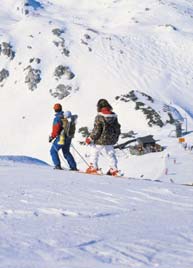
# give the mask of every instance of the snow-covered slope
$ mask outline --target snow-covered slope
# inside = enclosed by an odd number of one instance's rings
[[[44,165],[36,165],[35,158],[32,165],[30,159],[25,158],[25,164],[22,158],[16,157],[17,162],[13,164],[12,160],[0,161],[0,182],[3,186],[0,190],[0,268],[42,268],[46,267],[53,268],[87,268],[136,267],[145,268],[156,267],[163,268],[180,267],[192,268],[193,234],[192,230],[193,212],[192,198],[193,188],[191,187],[165,183],[122,179],[116,179],[109,177],[92,176],[66,171],[55,171],[51,168]]]
[[[177,146],[177,139],[167,140],[169,133],[175,129],[174,125],[166,123],[167,111],[163,112],[163,107],[170,107],[171,110],[176,109],[180,116],[185,118],[183,129],[188,120],[188,132],[193,129],[193,95],[192,91],[193,83],[193,73],[192,69],[193,55],[192,43],[193,39],[193,0],[148,0],[140,2],[133,0],[92,0],[55,0],[51,1],[43,0],[2,0],[0,8],[0,112],[1,116],[0,121],[1,126],[0,137],[0,154],[13,155],[29,155],[50,162],[49,149],[47,138],[51,130],[53,112],[52,108],[54,103],[60,101],[65,110],[70,110],[79,115],[77,128],[87,126],[91,129],[96,111],[96,103],[99,98],[106,98],[114,105],[114,110],[118,113],[123,133],[133,130],[138,136],[152,134],[170,151]],[[121,102],[119,97],[128,94],[133,91],[144,93],[154,99],[154,104],[148,103],[159,113],[164,124],[161,128],[156,125],[150,126],[145,116],[140,110],[136,110],[134,104]],[[129,159],[125,161],[124,154],[119,156],[120,167],[129,175],[143,174],[155,178],[162,169],[159,164],[159,155],[149,157],[148,162],[152,157],[159,172],[150,165],[147,174],[127,166],[135,160],[135,166],[140,166],[140,162],[146,157]],[[88,149],[79,146],[79,141],[84,139],[77,133],[74,143],[76,147],[84,155]],[[186,138],[191,146],[193,142],[193,137],[191,133]],[[188,171],[193,172],[192,167],[188,165]]]

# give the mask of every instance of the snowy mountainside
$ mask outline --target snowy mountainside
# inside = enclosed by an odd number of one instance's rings
[[[0,95],[1,103],[0,108],[2,128],[0,134],[1,145],[0,154],[20,154],[34,156],[46,161],[50,161],[47,137],[51,130],[53,112],[52,107],[55,102],[61,102],[65,110],[70,110],[79,115],[78,128],[85,126],[92,127],[94,117],[96,113],[96,103],[99,98],[107,98],[113,105],[115,110],[118,114],[124,132],[132,129],[140,135],[152,133],[159,136],[161,132],[165,137],[175,127],[170,124],[166,124],[161,128],[157,126],[149,126],[146,118],[134,105],[128,108],[122,103],[115,99],[117,96],[126,95],[133,90],[146,94],[155,100],[159,100],[164,105],[174,107],[184,117],[188,118],[189,130],[193,127],[193,110],[192,106],[193,96],[191,89],[193,85],[192,63],[193,59],[192,47],[193,35],[192,29],[193,17],[192,1],[149,0],[142,3],[137,3],[133,0],[121,0],[117,1],[105,0],[88,1],[66,0],[25,0],[9,1],[2,0],[0,10]],[[166,113],[160,112],[161,120],[165,120]],[[80,139],[78,134],[75,141],[77,147]]]
[[[155,100],[150,96],[142,92],[136,91],[130,91],[129,93],[125,95],[117,96],[115,99],[119,101],[116,103],[116,107],[125,105],[122,103],[127,103],[131,110],[139,110],[141,112],[140,113],[144,114],[145,119],[142,120],[142,122],[146,123],[149,127],[158,126],[161,128],[166,125],[169,124],[175,124],[176,119],[178,122],[183,123],[184,119],[178,110],[173,107],[169,105],[167,105],[159,100]],[[145,129],[148,127],[141,126],[141,129]],[[125,111],[127,111],[127,107],[124,107]],[[137,121],[135,115],[134,120],[135,121]],[[133,105],[134,106],[136,107],[133,109]]]

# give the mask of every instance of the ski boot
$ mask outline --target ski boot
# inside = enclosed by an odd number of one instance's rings
[[[107,175],[114,176],[122,176],[120,171],[118,169],[110,168],[107,173]]]
[[[95,168],[91,163],[90,166],[86,169],[86,173],[89,174],[94,174],[101,175],[102,174],[101,169],[99,169]]]

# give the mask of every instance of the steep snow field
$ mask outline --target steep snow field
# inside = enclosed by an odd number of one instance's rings
[[[148,268],[152,267],[167,268],[192,268],[193,260],[192,252],[193,248],[193,207],[192,202],[193,188],[174,184],[127,179],[85,175],[73,172],[63,171],[55,171],[44,164],[36,163],[36,160],[26,158],[12,157],[12,159],[0,158],[0,182],[2,186],[0,192],[0,268],[42,268],[46,267],[53,268],[90,268],[131,267]]]
[[[160,103],[176,108],[184,119],[183,125],[184,131],[188,122],[188,133],[185,137],[190,147],[193,143],[193,107],[193,96],[192,92],[193,82],[192,64],[193,60],[193,50],[192,46],[193,36],[193,14],[192,1],[149,0],[139,3],[133,0],[107,1],[103,0],[87,1],[66,0],[60,1],[32,0],[2,1],[0,9],[0,99],[1,128],[0,137],[0,155],[26,155],[39,158],[51,164],[49,152],[48,136],[51,130],[53,115],[52,107],[55,102],[61,102],[65,110],[70,110],[79,115],[77,129],[87,125],[91,130],[96,112],[96,103],[99,98],[107,98],[112,104],[119,117],[123,133],[133,130],[139,136],[153,134],[166,149],[163,153],[146,155],[141,157],[130,156],[126,151],[118,152],[119,162],[120,167],[127,176],[142,177],[157,179],[165,173],[166,164],[164,159],[169,152],[173,158],[179,159],[179,164],[172,173],[176,181],[187,182],[193,181],[192,176],[192,152],[184,152],[178,143],[177,138],[167,137],[176,126],[167,124],[161,128],[157,126],[150,127],[144,115],[139,111],[135,109],[134,105],[115,100],[115,97],[120,96],[134,90],[146,93],[155,100],[154,105],[163,117],[163,108]],[[84,138],[77,132],[74,142],[75,148],[79,150],[84,157],[89,154],[89,148],[78,145]],[[74,75],[62,74],[58,66],[68,67]],[[75,155],[80,167],[85,169],[83,162]],[[106,168],[107,164],[104,160],[101,166]],[[144,162],[148,167],[144,171]]]

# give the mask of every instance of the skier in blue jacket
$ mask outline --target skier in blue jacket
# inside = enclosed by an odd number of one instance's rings
[[[73,116],[72,115],[69,111],[65,113],[62,110],[62,105],[58,103],[57,102],[54,106],[55,116],[53,121],[52,132],[50,136],[49,137],[49,142],[53,141],[52,146],[50,150],[51,157],[54,164],[54,168],[57,169],[62,169],[60,160],[59,155],[59,151],[61,148],[64,157],[67,161],[71,170],[77,170],[77,166],[73,156],[70,151],[70,149],[71,141],[74,135],[74,133],[69,133],[71,134],[69,135],[65,135],[64,139],[64,143],[63,140],[61,143],[61,134],[63,130],[63,119],[68,117],[68,119]],[[74,126],[73,130],[75,133],[75,128]]]

